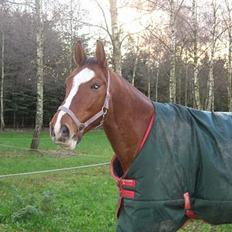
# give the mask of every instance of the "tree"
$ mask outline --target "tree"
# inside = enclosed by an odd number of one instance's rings
[[[160,71],[160,61],[155,62],[157,63],[156,66],[156,72],[155,87],[155,101],[158,101],[159,94],[158,89],[159,91],[159,85]]]
[[[202,109],[200,97],[200,86],[198,72],[199,74],[199,66],[198,47],[198,29],[197,10],[197,0],[192,0],[192,25],[193,43],[193,103],[194,107],[198,109]]]
[[[171,39],[171,44],[170,48],[171,56],[170,73],[169,86],[169,96],[170,102],[175,103],[176,101],[176,83],[177,85],[176,78],[176,28],[175,23],[176,19],[175,10],[175,4],[174,0],[169,0],[170,10],[170,21]]]
[[[0,93],[0,129],[3,130],[4,130],[5,126],[4,117],[4,101],[3,103],[4,97],[4,87],[5,69],[5,51],[5,34],[3,29],[1,32],[1,76]]]
[[[117,0],[109,0],[110,6],[111,24],[111,28],[112,32],[111,37],[113,49],[113,55],[112,57],[114,69],[120,76],[121,74],[121,61],[122,57],[121,52],[121,46],[120,31],[118,23],[118,13]]]
[[[77,39],[79,39],[83,40],[83,44],[85,42],[85,38],[83,38],[79,31],[82,26],[82,16],[84,16],[84,12],[85,11],[81,10],[80,3],[79,1],[69,0],[69,1],[61,3],[59,3],[56,1],[53,2],[50,7],[53,8],[53,15],[54,19],[53,21],[60,33],[59,33],[62,37],[63,43],[67,45],[66,46],[65,50],[67,54],[65,52],[64,56],[67,56],[68,64],[68,66],[66,67],[69,72],[73,69],[73,45]],[[55,10],[54,8],[55,5]]]
[[[90,27],[95,27],[105,32],[110,39],[111,44],[113,49],[111,58],[114,71],[121,75],[122,69],[122,51],[121,53],[122,48],[122,44],[124,40],[128,37],[128,33],[124,35],[122,29],[121,25],[119,25],[118,13],[118,9],[120,8],[118,5],[118,0],[108,0],[109,4],[109,8],[111,25],[109,25],[107,18],[106,12],[103,8],[102,1],[100,5],[99,0],[95,0],[96,3],[101,12],[104,21],[103,25],[99,25],[87,22],[84,22],[84,24]]]
[[[140,50],[139,47],[139,39],[138,37],[135,45],[135,52],[134,57],[135,55],[133,65],[132,79],[131,83],[134,87],[135,85],[135,79],[136,73],[138,62]]]
[[[36,111],[37,89],[37,73],[36,51],[37,47],[36,40],[37,22],[35,12],[35,4],[26,7],[25,4],[29,1],[20,0],[20,5],[8,2],[0,11],[0,70],[1,68],[1,30],[4,29],[5,39],[5,59],[4,67],[5,71],[4,92],[4,114],[5,124],[9,127],[19,128],[24,127],[34,127]],[[43,14],[43,49],[44,85],[43,125],[47,126],[52,114],[56,111],[62,100],[64,89],[64,81],[70,71],[70,33],[69,14],[70,6],[68,5],[64,8],[55,1],[46,2],[46,8],[50,15]],[[82,36],[79,24],[76,23],[77,14],[75,13],[74,16],[73,41],[76,35]],[[0,71],[0,82],[1,80],[1,69]],[[78,14],[82,14],[82,10]],[[61,23],[65,28],[61,27]]]
[[[187,106],[188,106],[188,92],[189,72],[188,56],[188,51],[186,48],[185,55],[184,63],[185,67],[185,80],[184,84],[185,82],[184,87],[184,105]]]
[[[36,111],[35,128],[31,144],[31,149],[38,149],[39,143],[39,138],[41,130],[43,123],[43,83],[44,73],[43,60],[44,56],[43,49],[44,44],[43,31],[43,25],[42,4],[42,0],[35,0],[36,18],[37,29],[36,34],[36,38],[37,50],[36,54],[37,74],[37,104]]]
[[[218,23],[219,25],[218,12],[219,6],[216,0],[212,0],[212,27],[210,32],[211,36],[210,56],[209,67],[209,73],[207,85],[208,93],[206,105],[206,109],[209,111],[214,111],[214,107],[215,107],[214,103],[215,99],[214,92],[215,85],[214,74],[214,62],[216,49],[218,37],[217,31]]]
[[[177,53],[177,20],[179,16],[180,10],[182,9],[184,0],[179,1],[175,0],[151,0],[153,1],[149,1],[150,12],[151,11],[153,11],[158,8],[159,12],[161,9],[168,14],[169,18],[168,27],[169,31],[170,32],[165,35],[164,36],[161,32],[161,35],[157,34],[159,33],[159,29],[157,28],[156,32],[154,34],[154,26],[153,26],[149,28],[150,32],[156,40],[158,40],[166,50],[170,53],[169,84],[169,101],[175,103],[177,100],[177,79],[176,75],[177,69],[176,65]],[[181,81],[179,78],[179,85],[181,85]]]
[[[148,56],[147,67],[147,73],[146,71],[147,75],[147,96],[150,100],[151,98],[151,69],[150,64],[151,66],[150,62],[150,58]],[[150,52],[149,55],[150,57]]]
[[[209,68],[210,64],[213,33],[213,14],[201,6],[209,3],[195,0],[187,1],[181,6],[183,0],[150,0],[146,10],[137,10],[142,18],[145,13],[149,20],[149,27],[145,26],[139,33],[129,33],[123,30],[123,25],[120,20],[121,14],[126,7],[133,7],[126,1],[117,0],[118,25],[120,44],[120,48],[124,53],[122,57],[122,74],[141,91],[153,100],[158,100],[162,102],[169,102],[170,73],[171,69],[171,58],[175,56],[175,73],[176,102],[198,108],[196,101],[196,84],[199,85],[199,92],[201,108],[206,108],[208,97]],[[0,11],[0,30],[4,32],[4,67],[0,72],[0,87],[3,86],[4,96],[3,102],[4,106],[4,120],[7,127],[34,127],[37,98],[37,72],[36,51],[37,47],[36,38],[37,29],[34,9],[35,5],[29,0],[11,0],[4,2]],[[44,78],[43,125],[47,126],[52,115],[61,103],[64,92],[64,83],[71,67],[71,48],[73,43],[78,37],[87,41],[91,36],[94,40],[100,36],[107,43],[113,44],[110,8],[110,0],[98,1],[102,16],[102,23],[94,26],[101,29],[98,35],[94,29],[94,34],[83,35],[83,18],[88,19],[86,12],[80,9],[79,2],[72,0],[60,3],[54,0],[43,2],[49,14],[43,13],[43,72]],[[219,14],[221,9],[219,8],[217,14],[217,24],[215,35],[216,42],[213,63],[213,72],[214,86],[215,110],[225,111],[230,107],[231,75],[231,25],[229,15],[232,11],[230,0],[223,0],[223,14]],[[174,3],[175,27],[175,49],[171,49],[172,45],[172,35],[170,15],[170,3]],[[0,67],[2,60],[2,33],[0,32]],[[4,70],[4,85],[1,85],[1,71]],[[225,42],[228,56],[224,57],[224,46]],[[113,49],[109,49],[110,57],[114,57]],[[175,55],[171,57],[171,50],[175,51]],[[228,10],[225,3],[230,5]],[[110,58],[110,64],[114,65]],[[161,13],[161,18],[157,18]],[[223,23],[219,24],[223,18]]]
[[[0,34],[1,40],[0,38],[1,44],[1,70],[0,89],[0,129],[2,132],[5,128],[5,124],[4,115],[5,111],[4,102],[4,94],[5,76],[5,45],[6,41],[5,30],[6,30],[8,21],[6,16],[8,11],[6,7],[2,6],[1,14],[0,18],[1,22],[0,29]]]
[[[228,35],[228,60],[227,69],[228,75],[227,79],[228,83],[227,87],[228,97],[228,109],[231,113],[232,111],[232,5],[230,1],[226,0],[225,1],[227,18],[225,19],[224,20],[226,27]]]

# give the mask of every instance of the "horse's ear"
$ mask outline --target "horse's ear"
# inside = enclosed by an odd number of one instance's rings
[[[76,65],[80,67],[80,66],[84,65],[86,58],[85,52],[83,47],[81,41],[77,41],[76,45],[75,46],[75,61]]]
[[[105,52],[103,44],[101,41],[97,40],[96,45],[96,59],[98,64],[103,67],[106,67],[107,65]]]

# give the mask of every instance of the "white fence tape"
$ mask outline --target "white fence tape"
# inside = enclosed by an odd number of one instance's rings
[[[70,167],[58,169],[45,170],[29,172],[22,173],[8,174],[0,175],[0,179],[11,177],[22,176],[38,174],[47,173],[57,172],[64,171],[80,169],[90,168],[92,167],[96,167],[105,166],[110,164],[109,162],[106,162],[102,163],[93,164],[78,166],[74,167]]]

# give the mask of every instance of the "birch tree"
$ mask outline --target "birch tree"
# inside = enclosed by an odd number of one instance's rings
[[[166,35],[159,31],[159,26],[158,24],[156,29],[153,24],[149,29],[149,33],[154,37],[154,39],[158,41],[163,48],[169,52],[170,56],[170,61],[169,82],[169,101],[173,103],[176,103],[177,97],[177,86],[176,67],[177,59],[176,61],[177,55],[177,18],[179,18],[179,13],[183,6],[184,0],[151,0],[149,5],[150,11],[154,11],[157,7],[167,13],[169,17],[169,20],[168,25],[170,33]],[[179,83],[180,85],[180,80]]]
[[[70,40],[69,49],[70,55],[69,66],[69,70],[73,69],[72,68],[73,60],[73,36],[74,38],[73,33],[73,0],[70,0]]]
[[[188,106],[188,84],[189,76],[188,78],[189,74],[188,76],[189,72],[188,57],[188,50],[186,49],[185,53],[185,57],[184,61],[185,65],[185,78],[184,93],[184,105],[187,106]]]
[[[4,130],[5,126],[4,117],[4,87],[5,69],[5,34],[3,29],[1,32],[1,76],[0,93],[0,129],[3,130]]]
[[[37,25],[36,32],[36,43],[37,47],[36,54],[37,76],[37,103],[36,112],[35,127],[33,136],[31,144],[31,149],[38,149],[39,142],[39,138],[43,122],[43,78],[44,74],[43,63],[43,59],[44,55],[43,50],[43,26],[42,5],[42,0],[35,0],[36,20],[36,27]]]
[[[225,20],[224,18],[224,22],[225,22],[228,35],[228,59],[227,72],[228,78],[227,76],[228,83],[227,87],[228,97],[228,109],[231,113],[232,111],[232,5],[230,1],[226,0],[225,0],[226,10],[227,15]]]
[[[155,88],[155,100],[157,103],[158,99],[158,92],[159,82],[160,68],[160,62],[159,59],[156,63],[156,69],[157,69],[156,73]]]
[[[121,75],[122,63],[122,54],[121,49],[123,41],[128,37],[128,34],[123,34],[122,28],[120,24],[119,25],[118,10],[121,7],[118,7],[118,1],[116,0],[108,0],[109,4],[109,8],[111,25],[109,25],[107,16],[105,10],[104,10],[102,5],[103,3],[100,4],[98,0],[95,0],[96,3],[101,12],[104,21],[103,25],[94,24],[92,23],[84,22],[84,24],[89,26],[96,27],[106,32],[110,39],[113,48],[112,57],[112,63],[114,71]]]
[[[215,83],[214,76],[214,69],[213,71],[214,65],[214,61],[216,49],[216,45],[218,37],[217,32],[217,27],[219,22],[218,19],[218,4],[216,0],[212,0],[212,24],[212,28],[210,32],[211,36],[210,56],[209,65],[209,73],[207,85],[208,93],[206,105],[206,109],[209,111],[214,111],[214,103],[215,99],[214,92]]]
[[[147,70],[147,96],[150,100],[151,98],[151,75],[149,62],[148,61]]]
[[[197,0],[192,0],[192,25],[193,43],[193,102],[193,106],[198,109],[202,109],[202,107],[200,99],[200,92],[199,75],[198,77],[199,70],[199,66],[198,47],[198,29],[197,10]]]
[[[112,32],[111,37],[113,49],[113,57],[112,57],[114,69],[120,76],[121,74],[121,61],[122,57],[121,52],[121,44],[120,33],[120,29],[118,23],[118,15],[117,0],[109,0],[110,6],[111,24],[111,28]]]
[[[82,26],[82,22],[81,22],[83,15],[84,17],[84,12],[81,8],[80,2],[72,0],[70,0],[69,3],[69,8],[68,15],[66,15],[67,19],[66,23],[65,21],[65,17],[63,20],[64,20],[63,24],[67,24],[66,32],[67,30],[69,37],[68,48],[69,46],[69,71],[72,70],[73,66],[73,44],[75,43],[75,39],[82,35],[78,33],[78,31]]]
[[[139,52],[136,52],[134,61],[133,65],[132,76],[132,81],[131,83],[134,87],[135,85],[135,79],[137,67],[138,64]]]
[[[140,52],[139,41],[139,37],[138,37],[136,42],[135,45],[135,56],[133,64],[132,75],[132,79],[131,83],[134,87],[135,85],[135,81],[136,71],[137,69],[139,56]]]
[[[170,0],[169,2],[170,8],[170,20],[171,38],[171,44],[170,48],[171,56],[170,70],[169,89],[169,96],[170,102],[175,103],[176,101],[176,36],[175,17],[175,4],[174,0]]]

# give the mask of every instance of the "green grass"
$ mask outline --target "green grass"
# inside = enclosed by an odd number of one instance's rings
[[[78,146],[75,152],[60,149],[59,147],[53,144],[51,140],[46,133],[42,133],[39,153],[30,151],[29,148],[31,140],[31,132],[7,132],[0,134],[0,162],[1,174],[23,172],[56,168],[69,167],[82,165],[92,163],[98,163],[102,162],[109,161],[112,155],[112,151],[104,135],[101,131],[95,131],[94,133],[90,133],[85,136],[82,141]]]
[[[65,231],[69,232],[105,231],[114,231],[115,225],[115,209],[117,198],[117,193],[115,185],[109,174],[109,169],[107,165],[106,167],[90,168],[80,170],[20,177],[0,179],[0,232],[4,231],[8,232],[15,231],[48,231],[55,232]],[[68,152],[61,149],[52,143],[46,132],[41,135],[40,153],[32,152],[28,149],[31,141],[31,132],[21,132],[5,132],[0,134],[0,174],[15,173],[50,169],[56,168],[69,167],[105,162],[109,161],[112,155],[112,151],[104,135],[101,131],[96,131],[85,136],[75,152]]]
[[[109,174],[109,167],[88,168],[80,170],[66,171],[55,173],[38,174],[29,176],[0,179],[0,232],[111,232],[115,231],[116,220],[115,213],[117,198],[117,190],[114,182]],[[87,134],[74,152],[68,152],[61,149],[52,143],[46,132],[42,133],[39,153],[28,150],[31,140],[32,131],[8,131],[0,134],[0,175],[3,174],[24,172],[76,166],[95,163],[106,162],[111,159],[113,152],[102,131],[95,131]],[[210,232],[212,228],[208,225],[198,221],[185,227],[182,231]],[[228,232],[232,231],[232,225],[217,226],[214,231],[223,232]]]

